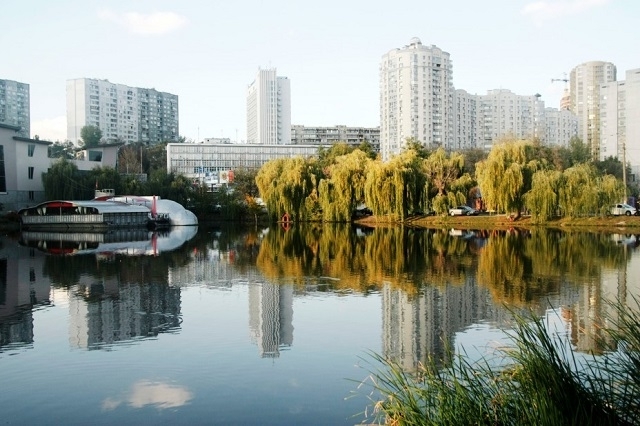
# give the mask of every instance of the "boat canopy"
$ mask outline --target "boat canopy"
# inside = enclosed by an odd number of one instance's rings
[[[119,213],[150,213],[150,209],[144,206],[115,201],[76,201],[55,200],[49,201],[30,207],[19,210],[19,215],[27,216],[38,215],[75,214],[96,214]]]

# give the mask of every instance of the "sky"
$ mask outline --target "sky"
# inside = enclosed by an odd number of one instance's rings
[[[0,78],[30,84],[31,137],[54,141],[66,140],[66,80],[78,78],[106,79],[113,83],[171,93],[179,96],[179,134],[189,140],[224,137],[240,142],[246,139],[246,91],[260,69],[276,68],[278,75],[290,78],[292,125],[326,126],[379,127],[379,65],[383,54],[408,44],[416,36],[426,45],[434,45],[451,54],[454,88],[481,95],[492,89],[508,89],[519,95],[539,94],[547,107],[557,107],[566,83],[552,79],[566,79],[577,64],[596,60],[612,62],[617,68],[618,80],[625,80],[625,71],[640,67],[640,0],[394,0],[325,0],[319,3],[296,0],[102,0],[5,0],[0,7],[3,22],[0,38]]]

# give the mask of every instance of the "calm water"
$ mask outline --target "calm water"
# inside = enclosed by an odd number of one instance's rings
[[[392,357],[410,372],[429,355],[442,355],[445,339],[472,354],[486,355],[506,341],[502,331],[512,323],[509,309],[530,309],[565,329],[577,351],[599,351],[595,338],[609,308],[604,299],[615,297],[628,304],[640,293],[638,241],[634,235],[548,232],[392,229],[364,229],[347,226],[311,226],[284,230],[278,227],[256,230],[179,228],[168,233],[128,232],[108,234],[76,234],[24,233],[0,238],[0,411],[5,424],[173,424],[350,425],[362,423],[369,387],[357,388],[357,382],[367,378],[371,351]]]

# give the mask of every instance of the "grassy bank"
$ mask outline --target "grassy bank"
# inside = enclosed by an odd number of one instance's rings
[[[612,232],[626,232],[631,233],[640,232],[640,216],[612,216],[602,217],[598,216],[578,218],[560,218],[549,221],[543,224],[534,223],[528,215],[514,220],[507,215],[496,215],[484,214],[477,216],[410,216],[402,222],[393,221],[383,217],[371,216],[357,220],[359,224],[371,226],[397,225],[401,223],[408,226],[430,228],[497,229],[545,227],[550,228],[582,230],[590,230]]]
[[[448,355],[452,359],[441,367],[440,360],[431,359],[414,373],[404,371],[399,365],[378,355],[373,357],[379,368],[371,373],[373,415],[366,416],[377,424],[403,425],[640,425],[640,318],[637,310],[631,310],[626,306],[620,305],[614,308],[615,315],[609,318],[611,327],[603,330],[603,337],[612,339],[608,350],[603,356],[578,355],[568,350],[570,343],[569,335],[547,329],[544,320],[519,316],[516,329],[511,332],[512,344],[477,362],[472,362],[463,355]]]

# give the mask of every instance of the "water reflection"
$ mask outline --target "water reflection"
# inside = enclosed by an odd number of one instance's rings
[[[153,382],[146,380],[135,382],[129,391],[125,392],[122,396],[106,398],[103,402],[102,407],[104,411],[109,411],[114,410],[119,406],[124,403],[133,408],[141,408],[150,405],[158,409],[164,409],[175,408],[186,405],[193,397],[193,393],[185,387],[167,383],[157,382]]]
[[[635,278],[640,269],[636,236],[552,230],[439,230],[398,227],[362,228],[358,227],[310,225],[283,230],[279,227],[252,230],[204,229],[197,232],[190,227],[167,233],[128,233],[79,235],[26,232],[12,239],[2,238],[0,250],[0,351],[33,344],[33,309],[46,308],[57,293],[69,299],[69,341],[73,348],[96,349],[180,331],[182,317],[181,288],[197,286],[227,292],[238,286],[247,286],[248,331],[262,358],[276,358],[294,346],[294,301],[319,293],[375,295],[381,297],[382,345],[384,355],[391,357],[412,370],[429,355],[443,356],[445,343],[454,341],[458,333],[478,324],[509,328],[512,309],[526,309],[544,315],[550,307],[561,309],[563,323],[578,350],[600,352],[607,348],[600,331],[611,311],[604,300],[617,298],[625,303],[640,292]]]

